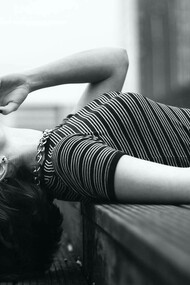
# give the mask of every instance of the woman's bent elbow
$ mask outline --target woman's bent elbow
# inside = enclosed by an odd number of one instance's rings
[[[123,86],[125,80],[129,65],[129,61],[127,52],[124,48],[120,48],[118,51],[117,56],[117,60],[114,68],[115,68],[114,72],[114,76],[117,80],[117,91],[121,90]]]
[[[128,70],[129,64],[129,60],[127,50],[123,48],[121,48],[119,49],[118,60],[118,66],[120,69],[120,70],[122,69],[124,76],[125,76]]]

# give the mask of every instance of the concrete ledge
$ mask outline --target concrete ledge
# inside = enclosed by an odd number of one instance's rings
[[[147,284],[190,284],[190,208],[187,206],[176,207],[178,206],[140,205],[83,205],[84,225],[84,266],[89,279],[100,284],[123,284],[127,284],[127,279],[133,280],[133,284],[144,284],[144,282],[150,282]],[[123,270],[119,270],[121,276],[118,275],[118,263]]]

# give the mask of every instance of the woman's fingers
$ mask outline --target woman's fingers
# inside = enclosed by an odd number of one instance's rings
[[[12,102],[13,101],[9,102],[6,106],[0,106],[0,113],[3,113],[1,114],[6,115],[12,112],[17,110],[18,108],[18,103]]]

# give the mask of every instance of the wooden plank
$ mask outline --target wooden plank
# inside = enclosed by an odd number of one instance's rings
[[[114,248],[118,245],[123,248],[123,264],[125,259],[128,260],[128,256],[132,256],[136,263],[137,269],[139,263],[150,270],[150,276],[155,273],[162,280],[162,284],[190,284],[190,248],[189,244],[190,236],[190,210],[184,207],[144,205],[145,206],[135,205],[98,205],[94,207],[87,207],[84,211],[84,215],[87,220],[88,226],[94,227],[91,231],[92,236],[90,240],[87,236],[84,250],[88,252],[88,248],[97,247],[101,242],[100,236],[104,234],[114,241]],[[101,256],[104,261],[105,259],[104,268],[109,267],[109,254],[102,251]],[[97,266],[87,264],[85,254],[84,256],[84,266],[88,266],[86,271],[91,272],[91,276],[95,275],[93,268]],[[91,255],[91,260],[96,259],[97,253],[95,249]],[[144,275],[141,269],[138,276]],[[97,228],[102,230],[98,235]],[[106,268],[105,271],[102,275],[106,275]],[[117,254],[114,258],[117,259]],[[121,257],[118,261],[121,262]],[[143,269],[144,273],[147,270]],[[87,235],[90,230],[88,229]],[[103,246],[99,246],[101,249]]]

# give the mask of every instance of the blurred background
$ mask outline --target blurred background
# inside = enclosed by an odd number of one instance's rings
[[[158,101],[173,105],[190,107],[190,0],[90,0],[32,0],[0,0],[1,7],[0,12],[0,76],[8,73],[19,72],[34,68],[76,52],[97,47],[112,46],[124,47],[129,52],[130,66],[123,91],[130,91],[139,92],[146,96]],[[0,120],[8,125],[18,127],[29,127],[38,129],[51,128],[62,120],[70,111],[79,98],[85,86],[81,85],[66,85],[42,90],[32,93],[17,112],[7,116],[0,115]]]

